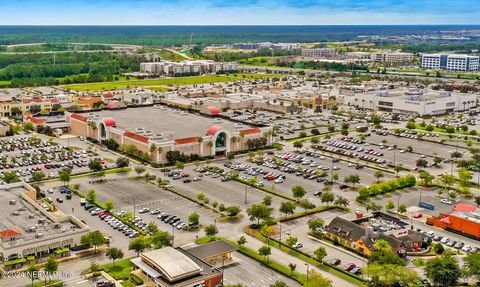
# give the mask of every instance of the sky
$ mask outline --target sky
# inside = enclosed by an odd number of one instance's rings
[[[480,24],[479,0],[339,0],[151,0],[0,0],[0,25],[283,25],[324,25],[401,24]]]

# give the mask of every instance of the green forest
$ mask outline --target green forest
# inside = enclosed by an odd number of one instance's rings
[[[111,81],[117,79],[120,73],[127,72],[138,71],[142,58],[119,53],[101,52],[84,53],[70,52],[68,53],[58,53],[55,57],[55,61],[53,54],[41,54],[37,53],[27,54],[0,54],[0,82],[3,86],[16,87],[51,85],[96,82]]]

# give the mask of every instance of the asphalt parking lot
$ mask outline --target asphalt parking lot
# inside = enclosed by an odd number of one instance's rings
[[[252,259],[237,252],[232,255],[241,261],[239,263],[228,266],[224,269],[224,284],[242,284],[249,286],[267,287],[276,282],[277,281],[283,281],[290,287],[300,286],[300,284],[293,280],[279,273]]]
[[[73,173],[79,173],[89,171],[87,164],[91,159],[96,157],[94,154],[83,149],[68,150],[68,147],[64,145],[51,143],[47,141],[46,137],[35,137],[40,140],[32,140],[32,137],[23,135],[4,138],[0,142],[0,156],[1,160],[0,169],[0,176],[7,172],[13,172],[21,179],[27,182],[31,182],[31,175],[35,172],[43,172],[47,178],[58,177],[58,171],[64,168],[70,168]]]
[[[169,179],[174,185],[174,189],[178,192],[196,198],[197,194],[203,193],[210,199],[210,205],[216,200],[219,204],[224,204],[226,208],[231,205],[239,206],[244,213],[252,204],[262,202],[264,197],[270,195],[270,194],[234,181],[221,182],[221,177],[213,178],[210,176],[204,175],[200,181],[193,181],[185,184],[182,179],[176,180]],[[194,171],[194,167],[188,165],[183,171],[189,174],[191,179],[200,175],[200,173]],[[272,195],[272,206],[280,206],[281,198]],[[247,194],[247,202],[245,205],[245,190]],[[278,211],[274,211],[274,215],[278,215]]]
[[[211,224],[220,216],[213,212],[168,191],[146,183],[142,180],[128,179],[123,179],[109,180],[103,183],[90,184],[85,178],[81,185],[80,191],[84,193],[93,188],[96,192],[98,201],[103,202],[110,199],[115,205],[116,208],[111,212],[116,212],[121,210],[133,212],[135,200],[135,214],[139,217],[146,223],[155,222],[160,230],[172,232],[172,226],[158,219],[156,215],[151,215],[150,212],[143,213],[139,213],[141,208],[158,209],[162,212],[180,217],[182,222],[187,222],[190,214],[196,211],[200,216],[200,224]],[[75,196],[70,200],[65,200],[57,206],[65,212],[71,213],[83,220],[90,226],[92,230],[100,230],[108,235],[112,238],[112,245],[118,247],[125,248],[129,245],[130,238],[109,226],[97,216],[93,216],[80,205],[80,199]],[[201,231],[193,232],[189,232],[181,230],[175,230],[176,242],[185,244],[193,241],[195,237]],[[54,191],[53,197],[57,196],[58,191]],[[177,240],[177,236],[181,236],[181,240]]]
[[[289,174],[266,166],[258,166],[257,164],[249,162],[246,158],[240,158],[234,160],[253,167],[259,167],[270,172],[277,172],[286,176],[286,179],[281,183],[275,183],[266,179],[263,179],[263,175],[258,175],[257,177],[259,181],[263,182],[265,188],[273,189],[276,192],[292,197],[292,187],[297,186],[303,186],[307,192],[307,197],[314,203],[318,205],[322,204],[319,198],[313,195],[316,191],[320,191],[324,186],[323,182],[320,183],[315,180],[304,179],[303,176],[298,176],[294,173]],[[344,178],[352,174],[357,174],[360,178],[360,184],[369,185],[375,181],[374,172],[372,169],[365,167],[361,169],[356,169],[344,161],[333,163],[333,166],[339,168],[333,171],[339,175],[339,182],[343,182]],[[316,158],[302,154],[308,159],[316,161],[319,165],[323,165],[329,168],[327,178],[330,178],[331,174],[332,162],[331,158],[327,157],[324,159]],[[352,200],[357,196],[357,193],[348,189],[340,190],[338,185],[333,185],[332,190]],[[393,175],[384,172],[384,181],[393,178]],[[249,178],[253,177],[243,172],[238,173]],[[302,166],[302,168],[310,168],[308,165],[306,166]],[[268,158],[273,158],[270,156],[265,156]]]

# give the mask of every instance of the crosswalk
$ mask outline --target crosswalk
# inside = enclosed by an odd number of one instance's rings
[[[92,285],[90,280],[87,279],[83,276],[75,276],[71,278],[68,278],[70,279],[64,281],[64,286],[72,286],[79,287],[86,286],[90,286]]]

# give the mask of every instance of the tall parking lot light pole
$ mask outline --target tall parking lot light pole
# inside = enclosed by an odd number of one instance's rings
[[[396,147],[398,146],[394,145],[393,148],[393,165],[396,166]]]
[[[246,205],[247,203],[247,198],[248,190],[248,186],[245,186],[245,190],[244,201]]]
[[[280,239],[279,237],[280,240],[280,244],[282,241],[282,227],[281,222],[279,222],[280,232]]]
[[[333,168],[334,158],[332,158],[331,167],[331,180],[333,183]]]
[[[306,280],[306,284],[308,284],[309,278],[309,264],[307,263],[305,263],[305,265],[307,269]]]
[[[176,227],[172,226],[172,247],[174,247],[175,233],[175,228]]]

